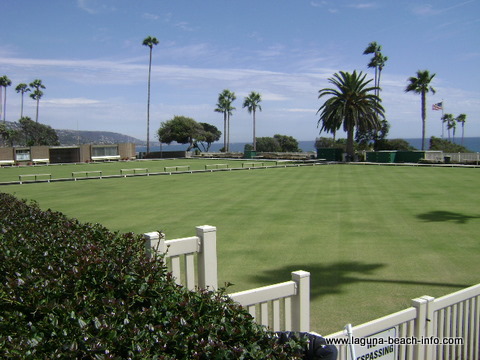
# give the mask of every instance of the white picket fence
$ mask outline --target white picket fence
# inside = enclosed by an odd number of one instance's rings
[[[396,313],[353,327],[352,331],[355,338],[366,338],[393,328],[398,339],[412,338],[419,339],[425,338],[441,340],[451,338],[463,338],[463,344],[447,345],[395,345],[394,360],[480,360],[480,284],[450,294],[439,298],[424,296],[412,300],[412,306]],[[310,332],[310,273],[303,271],[294,271],[290,281],[228,295],[247,309],[257,322],[275,330]],[[199,288],[218,289],[216,242],[216,227],[206,225],[197,227],[196,236],[166,241],[161,233],[153,232],[144,234],[147,253],[153,256],[157,252],[165,255],[169,268],[178,283],[192,290]],[[339,352],[338,360],[351,360],[347,345],[337,345]],[[331,339],[346,339],[347,335],[344,330],[324,337]]]
[[[426,339],[431,342],[448,340],[454,342],[458,339],[462,339],[463,344],[405,345],[395,345],[395,360],[432,360],[436,359],[447,360],[480,360],[480,284],[479,284],[436,299],[429,296],[424,296],[412,300],[412,307],[404,310],[352,328],[352,335],[357,338],[365,338],[394,328],[398,339],[404,338]],[[350,360],[348,345],[340,345],[338,360]],[[325,336],[328,338],[347,338],[346,330]]]
[[[257,322],[275,331],[295,331],[308,332],[310,317],[310,273],[303,271],[293,271],[291,280],[281,283],[250,290],[229,294],[231,298],[247,309]],[[169,268],[177,283],[182,285],[191,290],[198,288],[214,290],[218,288],[216,241],[216,227],[206,225],[196,227],[196,236],[171,240],[165,240],[163,234],[152,232],[144,234],[146,250],[151,257],[157,252],[165,255]]]

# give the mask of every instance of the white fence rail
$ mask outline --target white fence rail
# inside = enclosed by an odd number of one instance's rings
[[[463,339],[461,344],[449,344],[420,345],[398,344],[394,346],[394,360],[480,360],[480,284],[436,299],[429,296],[423,296],[412,300],[412,307],[370,322],[353,327],[353,337],[364,338],[393,329],[397,339],[433,339],[437,341],[458,338]],[[303,271],[293,271],[291,280],[286,282],[231,294],[229,296],[247,309],[257,322],[275,331],[283,330],[308,332],[310,319],[310,273]],[[216,227],[205,225],[196,228],[196,236],[165,241],[163,234],[153,232],[144,234],[147,253],[153,256],[156,252],[165,254],[168,265],[177,282],[192,290],[199,288],[217,289],[218,280],[217,276]],[[337,345],[339,352],[338,360],[350,360],[347,345]],[[347,335],[343,330],[325,337],[332,339],[346,339]]]
[[[463,163],[463,162],[474,163],[474,162],[478,164],[480,161],[480,153],[476,152],[478,153],[443,153],[443,157],[450,157],[450,158],[452,162],[456,162]]]
[[[216,241],[216,227],[205,225],[196,227],[197,236],[172,240],[165,240],[164,235],[157,232],[144,233],[146,251],[151,256],[156,252],[160,253],[165,255],[177,283],[181,284],[190,290],[194,290],[196,286],[205,289],[217,289],[218,285],[217,270]],[[198,264],[195,266],[195,259]]]
[[[191,290],[198,288],[218,289],[216,242],[216,227],[206,225],[196,227],[196,236],[170,240],[165,240],[164,235],[158,232],[144,233],[146,251],[151,257],[156,253],[164,254],[169,268],[177,283],[182,285]],[[294,271],[292,275],[292,280],[286,282],[231,294],[229,296],[241,305],[247,308],[250,313],[258,323],[269,327],[275,331],[283,330],[288,331],[309,331],[310,311],[310,273],[303,271]]]
[[[286,282],[231,294],[229,296],[247,309],[257,322],[268,327],[274,331],[297,331],[306,332],[310,331],[310,273],[305,271],[296,271],[291,273],[292,280]]]
[[[395,360],[480,360],[480,284],[436,299],[429,296],[425,296],[412,300],[413,307],[352,328],[354,338],[365,338],[394,328],[396,332],[396,337],[400,339],[426,339],[432,342],[448,340],[463,339],[461,344],[407,345],[403,344],[395,345]],[[348,345],[338,345],[339,353],[338,360],[350,360]],[[344,330],[327,336],[327,338],[346,339],[347,335]]]

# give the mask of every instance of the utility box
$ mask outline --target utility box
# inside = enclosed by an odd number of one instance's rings
[[[257,152],[253,150],[244,150],[244,158],[247,159],[251,159],[257,156]]]
[[[317,159],[323,159],[327,161],[342,161],[342,154],[344,151],[343,149],[335,148],[317,148]]]

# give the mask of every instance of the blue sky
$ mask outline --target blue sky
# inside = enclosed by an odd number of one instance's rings
[[[206,0],[202,1],[186,0],[1,0],[0,5],[0,75],[7,75],[14,83],[7,90],[7,120],[15,121],[19,118],[21,97],[13,89],[20,83],[41,79],[46,87],[40,106],[39,121],[55,128],[116,131],[146,140],[146,109],[149,48],[141,45],[146,36],[155,36],[160,42],[153,50],[151,102],[151,139],[161,123],[177,115],[189,116],[200,122],[209,122],[223,131],[223,116],[214,112],[219,92],[227,88],[237,94],[231,125],[231,142],[250,141],[252,136],[252,117],[242,106],[243,98],[251,91],[261,92],[263,111],[257,114],[257,136],[290,135],[300,140],[314,140],[318,135],[316,110],[323,104],[318,98],[318,90],[329,86],[327,79],[339,71],[365,71],[373,78],[373,70],[366,67],[372,55],[362,55],[369,42],[378,41],[388,59],[382,75],[382,99],[391,128],[389,138],[421,137],[420,95],[403,93],[408,79],[419,70],[427,69],[436,75],[432,84],[438,93],[428,96],[427,136],[442,136],[441,111],[431,111],[432,104],[444,100],[445,112],[454,114],[467,113],[465,136],[480,136],[480,0],[433,0],[429,2],[388,0]],[[35,101],[25,97],[24,115],[35,118]]]

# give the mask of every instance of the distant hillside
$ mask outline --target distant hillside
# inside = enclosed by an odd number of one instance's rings
[[[83,131],[60,129],[55,129],[61,145],[66,145],[64,146],[83,144],[114,144],[130,142],[140,146],[145,146],[147,142],[130,136],[118,133],[106,131]],[[12,129],[17,130],[21,129],[18,122],[12,122],[6,121],[6,127]]]
[[[130,136],[118,133],[105,131],[79,131],[73,130],[55,129],[61,145],[68,145],[85,144],[89,143],[94,144],[107,144],[128,143],[126,142],[134,143],[137,145],[145,145],[146,142]]]

